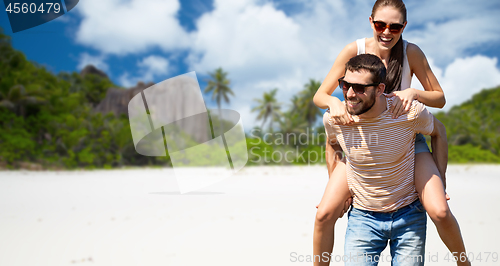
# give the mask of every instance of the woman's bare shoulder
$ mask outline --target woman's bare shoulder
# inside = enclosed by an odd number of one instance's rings
[[[408,58],[412,57],[413,58],[418,59],[416,58],[424,56],[423,52],[416,44],[408,42],[406,49]]]
[[[357,43],[358,42],[354,41],[345,46],[341,53],[342,53],[351,57],[353,57],[357,55]]]
[[[334,63],[334,68],[340,68],[342,73],[345,66],[345,64],[348,60],[357,55],[357,45],[356,41],[355,41],[346,45],[339,54],[336,59]]]

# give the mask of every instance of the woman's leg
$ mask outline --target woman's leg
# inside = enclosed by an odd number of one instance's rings
[[[346,172],[346,165],[342,162],[338,162],[330,176],[328,183],[321,201],[318,207],[315,222],[313,240],[314,266],[329,265],[329,261],[323,261],[323,253],[328,252],[327,256],[331,255],[333,249],[334,239],[334,227],[337,220],[343,211],[344,207],[344,204],[351,196],[347,183]]]
[[[460,262],[460,255],[463,254],[462,259],[466,254],[465,246],[461,234],[458,223],[449,208],[446,197],[445,190],[436,165],[430,152],[420,152],[415,155],[415,184],[421,200],[429,216],[434,223],[443,242],[452,253],[457,254],[458,260],[457,265],[471,265],[467,260]]]

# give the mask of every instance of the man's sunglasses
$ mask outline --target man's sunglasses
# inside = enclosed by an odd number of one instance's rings
[[[396,34],[400,33],[404,26],[403,24],[396,23],[390,24],[380,21],[373,21],[374,26],[376,31],[379,32],[383,32],[387,27],[391,33]]]
[[[358,94],[362,94],[365,93],[366,87],[375,86],[377,86],[381,83],[362,84],[351,83],[344,81],[344,77],[338,79],[340,88],[342,88],[343,91],[346,92],[350,89],[348,88],[352,88],[354,92]]]

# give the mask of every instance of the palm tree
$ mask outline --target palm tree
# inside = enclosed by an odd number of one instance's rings
[[[212,78],[208,80],[208,84],[204,92],[207,93],[212,93],[212,100],[216,100],[219,111],[221,108],[221,101],[223,100],[227,103],[229,103],[229,94],[234,96],[233,92],[229,86],[230,82],[227,78],[228,73],[224,72],[222,68],[218,68],[213,72],[208,74]]]
[[[218,106],[219,114],[219,119],[218,121],[220,133],[221,137],[224,133],[223,128],[223,122],[221,108],[221,101],[223,100],[227,103],[229,103],[229,94],[234,96],[233,92],[229,86],[230,82],[227,78],[228,73],[223,71],[224,70],[220,67],[213,72],[209,74],[212,79],[207,80],[208,82],[207,86],[204,92],[207,93],[212,93],[212,100],[216,100]],[[212,123],[214,122],[212,119]]]
[[[278,89],[276,88],[269,92],[265,92],[262,99],[254,99],[259,105],[251,109],[252,112],[257,111],[258,113],[257,120],[263,120],[261,128],[263,128],[265,123],[269,118],[269,124],[270,132],[273,132],[273,121],[279,121],[281,113],[280,108],[281,108],[281,104],[277,102],[276,95]]]
[[[290,137],[295,135],[294,144],[295,144],[298,138],[298,134],[304,133],[307,125],[307,120],[306,122],[299,112],[295,112],[293,108],[283,116],[283,119],[279,120],[280,128],[280,132],[284,135],[287,146],[290,144]]]
[[[301,100],[297,95],[293,95],[291,101],[291,105],[288,114],[292,116],[297,115],[301,116],[302,112],[301,111]]]
[[[297,104],[308,123],[308,126],[311,127],[316,121],[319,115],[321,117],[321,112],[319,108],[314,104],[312,100],[314,96],[321,84],[322,83],[313,79],[310,79],[309,83],[304,85],[305,89],[300,92]]]

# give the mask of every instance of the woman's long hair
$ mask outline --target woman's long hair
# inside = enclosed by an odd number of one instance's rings
[[[387,73],[385,85],[385,93],[389,93],[396,90],[401,90],[402,71],[403,67],[404,54],[403,50],[404,50],[402,37],[401,33],[399,40],[391,50],[389,61],[387,65]],[[398,10],[403,16],[403,23],[406,22],[407,14],[406,8],[402,0],[377,0],[373,7],[371,16],[373,20],[375,13],[379,8],[389,6],[394,8]]]

